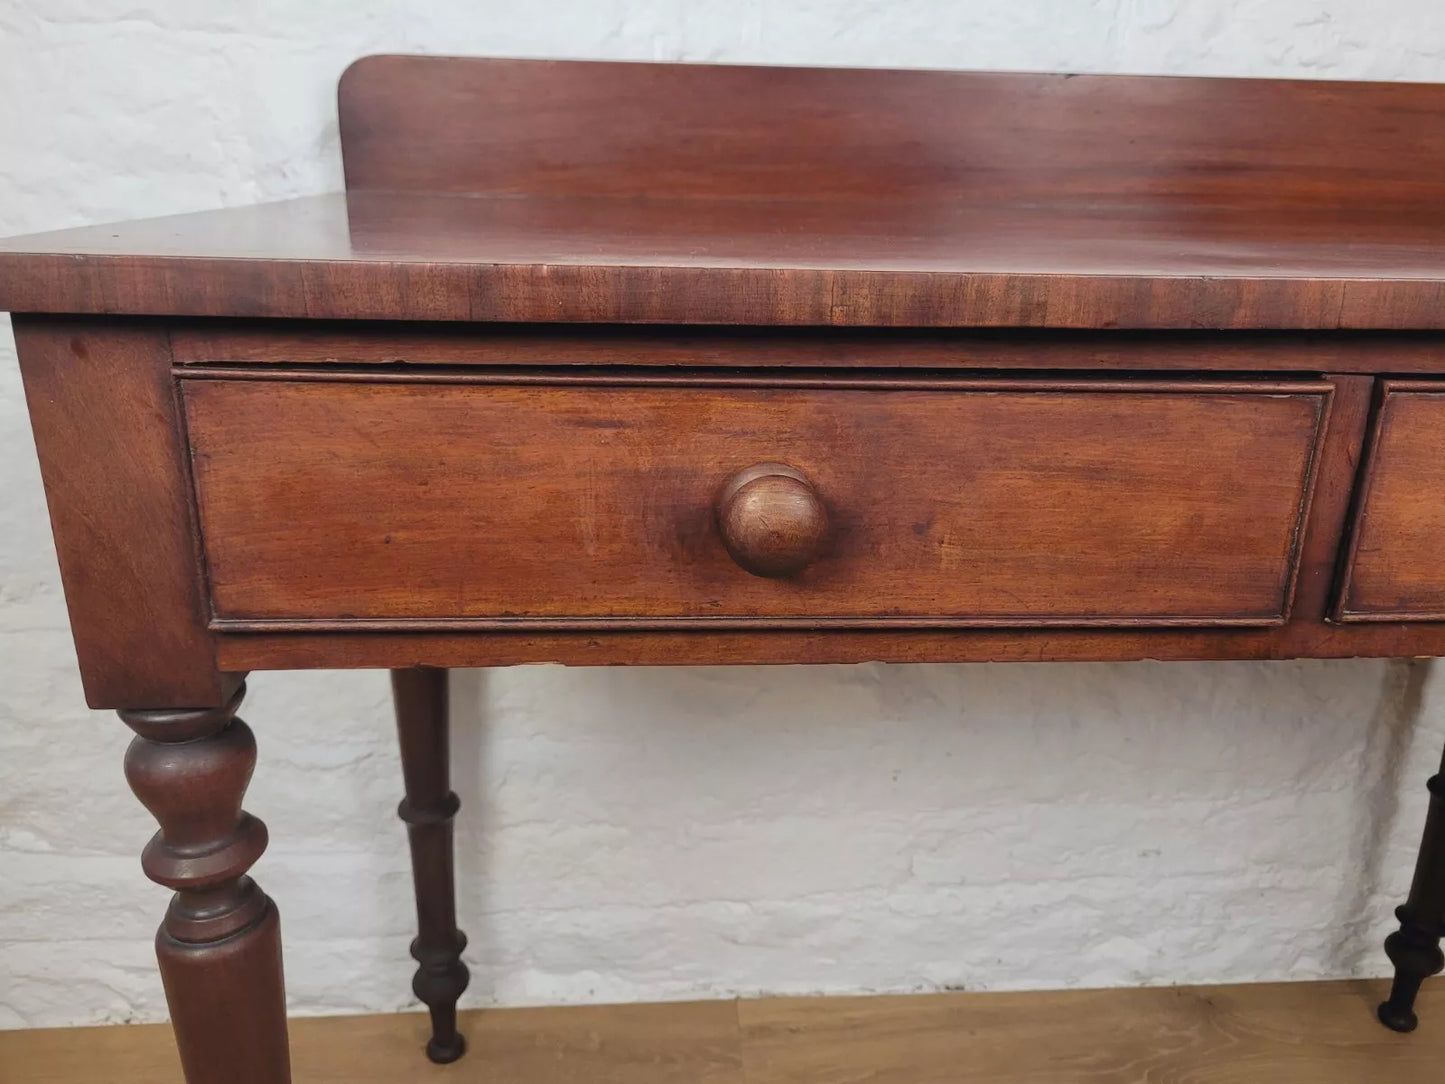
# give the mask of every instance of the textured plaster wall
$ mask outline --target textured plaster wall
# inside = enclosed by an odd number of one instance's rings
[[[1077,986],[1381,974],[1389,908],[1405,891],[1432,764],[1445,737],[1445,706],[1425,664],[1335,663],[585,670],[530,668],[456,675],[461,915],[472,938],[470,1004],[646,999],[785,992]],[[1433,0],[726,0],[490,0],[468,3],[0,0],[0,235],[239,203],[340,187],[333,82],[349,59],[374,51],[1438,80],[1445,77],[1445,10]],[[165,1012],[149,944],[165,895],[142,878],[136,857],[152,826],[121,780],[122,725],[83,707],[30,438],[7,332],[0,364],[0,1027],[159,1019]],[[271,825],[273,846],[256,871],[283,909],[291,1003],[301,1013],[394,1009],[409,1004],[410,901],[403,832],[392,815],[400,784],[382,675],[260,675],[246,710],[262,749],[249,807]]]

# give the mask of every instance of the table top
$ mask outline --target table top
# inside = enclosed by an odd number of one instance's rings
[[[707,286],[773,295],[734,297],[719,315],[743,322],[796,322],[769,308],[787,298],[796,316],[818,323],[877,322],[879,297],[901,289],[915,307],[931,299],[934,324],[951,322],[945,305],[960,289],[1005,283],[1046,296],[1055,279],[1074,279],[1079,308],[1012,311],[1006,297],[953,311],[959,322],[1052,327],[1100,323],[1098,309],[1130,283],[1158,282],[1160,292],[1197,295],[1199,326],[1209,326],[1207,299],[1220,281],[1272,285],[1277,295],[1294,294],[1293,316],[1306,320],[1304,295],[1314,283],[1317,305],[1332,284],[1397,283],[1403,289],[1445,281],[1445,213],[1391,209],[1231,207],[1155,202],[968,202],[527,196],[355,192],[56,232],[0,242],[0,308],[160,314],[464,319],[518,317],[541,313],[551,279],[614,286],[616,297],[553,298],[555,319],[608,318],[665,318],[618,304],[648,280]],[[835,273],[860,280],[857,313],[833,306],[828,286]],[[387,288],[401,278],[426,284],[424,291]],[[526,290],[529,298],[493,296],[503,290]],[[691,323],[686,305],[674,317]],[[1320,322],[1342,314],[1318,311]]]
[[[342,80],[340,117],[349,193],[45,234],[0,242],[0,310],[138,315],[947,327],[1429,329],[1445,324],[1445,88],[1427,85],[508,61],[379,56],[358,63]]]

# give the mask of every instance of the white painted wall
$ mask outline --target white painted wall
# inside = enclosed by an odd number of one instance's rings
[[[784,992],[1076,986],[1381,974],[1389,907],[1404,895],[1433,762],[1445,737],[1445,705],[1422,664],[1340,663],[581,670],[530,668],[456,675],[461,911],[472,940],[470,1005],[672,998]],[[1440,80],[1445,77],[1445,9],[1434,0],[483,0],[468,3],[284,0],[0,0],[0,235],[337,189],[341,185],[332,87],[349,59],[374,51]],[[165,895],[142,878],[136,857],[152,827],[120,776],[127,731],[111,716],[84,710],[16,369],[4,333],[0,376],[0,1027],[160,1019],[165,1012],[149,944]],[[409,1004],[410,899],[403,831],[392,815],[400,784],[382,675],[259,675],[246,709],[262,751],[248,806],[270,824],[274,844],[256,873],[282,907],[292,1008],[301,1013],[394,1009]]]

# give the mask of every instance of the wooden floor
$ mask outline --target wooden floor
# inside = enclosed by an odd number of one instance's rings
[[[1384,983],[1332,983],[1012,994],[956,994],[862,998],[793,999],[554,1009],[496,1010],[465,1014],[471,1052],[454,1066],[433,1067],[421,1056],[425,1017],[410,1015],[293,1020],[296,1084],[553,1084],[1041,1084],[1436,1084],[1445,1079],[1445,984],[1442,980],[1421,999],[1422,1030],[1409,1037],[1389,1033],[1372,1018]],[[0,1033],[0,1082],[8,1084],[180,1084],[180,1075],[167,1028],[147,1026]]]

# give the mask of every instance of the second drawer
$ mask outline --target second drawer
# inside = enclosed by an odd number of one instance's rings
[[[195,375],[181,381],[215,622],[222,628],[509,627],[1003,626],[1270,625],[1285,620],[1329,385],[987,380],[797,382],[747,388],[714,379],[564,380],[478,375],[369,380],[353,373]]]

